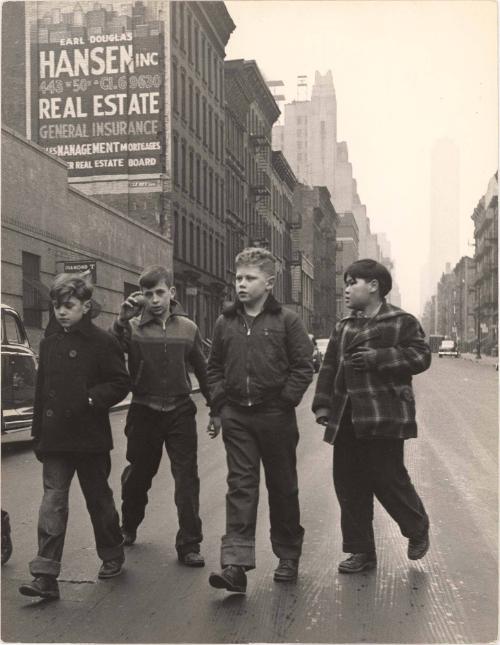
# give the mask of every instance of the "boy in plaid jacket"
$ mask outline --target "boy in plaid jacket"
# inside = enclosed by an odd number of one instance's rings
[[[312,407],[318,423],[325,426],[325,441],[335,446],[333,463],[334,483],[341,510],[341,526],[343,538],[343,551],[352,555],[338,565],[341,573],[355,573],[377,566],[373,526],[373,500],[375,496],[399,526],[402,534],[408,538],[408,557],[413,560],[423,558],[429,547],[429,518],[404,466],[404,440],[417,436],[414,393],[411,386],[412,376],[429,369],[431,354],[419,322],[410,314],[386,302],[385,297],[392,287],[392,277],[384,266],[374,260],[364,259],[352,263],[344,273],[346,303],[352,313],[340,321],[331,337],[319,375]]]

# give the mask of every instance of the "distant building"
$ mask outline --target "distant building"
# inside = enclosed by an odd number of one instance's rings
[[[352,213],[348,212],[346,213],[339,213],[339,222],[337,228],[337,252],[336,275],[336,301],[337,299],[336,313],[337,319],[341,319],[350,313],[344,302],[344,273],[348,266],[359,258],[359,236],[357,223]]]
[[[453,294],[452,309],[454,319],[453,326],[455,327],[456,339],[460,344],[460,348],[463,352],[476,337],[475,316],[475,264],[473,259],[464,255],[456,265],[453,270],[455,278],[455,285]]]

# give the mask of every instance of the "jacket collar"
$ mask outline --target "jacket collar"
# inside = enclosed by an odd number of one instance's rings
[[[244,306],[242,302],[237,300],[226,304],[223,311],[223,315],[227,317],[234,317],[235,315],[244,313]],[[263,311],[273,314],[276,314],[280,312],[282,308],[282,306],[270,292],[265,302],[263,307]]]
[[[170,316],[188,316],[177,301],[172,299],[170,302]],[[140,319],[139,326],[143,326],[153,321],[156,322],[158,321],[158,317],[154,316],[148,309],[144,309]]]
[[[377,320],[386,319],[402,315],[405,313],[402,309],[386,302],[386,300],[384,299],[380,308],[375,316],[373,316],[372,320]],[[343,318],[342,317],[342,322],[358,318],[357,313],[351,310],[351,313]]]
[[[59,333],[63,334],[68,333],[68,334],[79,333],[85,336],[89,336],[92,332],[92,324],[90,312],[87,312],[79,322],[72,326],[66,331],[57,321],[54,315],[52,314],[44,334],[46,337],[52,335]]]

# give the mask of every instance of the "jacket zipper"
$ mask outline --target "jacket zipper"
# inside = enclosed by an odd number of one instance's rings
[[[250,391],[250,377],[249,373],[248,350],[248,339],[247,342],[247,361],[246,368],[247,366],[246,386],[248,401],[247,405],[249,407],[253,405],[251,398]],[[255,316],[251,326],[248,325],[246,320],[243,314],[242,315],[243,321],[247,331],[246,335],[247,339],[251,334],[256,318],[263,312],[261,312]]]

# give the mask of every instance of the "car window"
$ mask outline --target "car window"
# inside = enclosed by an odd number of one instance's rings
[[[17,318],[9,312],[5,311],[4,314],[4,324],[2,327],[2,331],[5,337],[1,339],[4,342],[15,344],[26,344],[24,335],[20,326]]]
[[[36,377],[36,366],[35,359],[30,355],[12,353],[7,351],[2,354],[2,381],[1,386],[2,404],[3,410],[19,407],[33,406]]]

